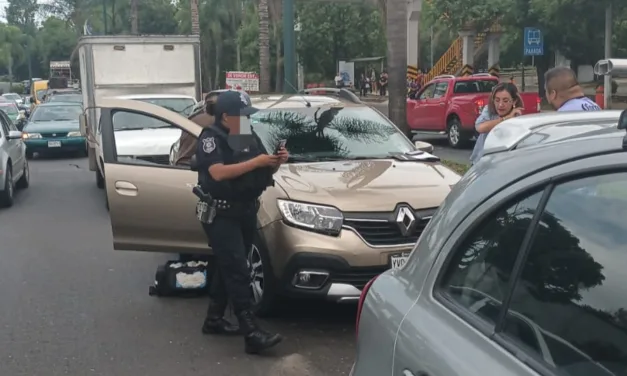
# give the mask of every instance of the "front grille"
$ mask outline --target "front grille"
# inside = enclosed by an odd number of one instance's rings
[[[421,210],[414,211],[417,223],[413,232],[406,236],[403,235],[397,222],[395,212],[381,213],[345,213],[344,226],[351,228],[356,232],[369,244],[373,246],[391,246],[415,243],[417,241],[436,209]]]
[[[154,155],[150,156],[136,156],[136,159],[142,160],[148,162],[158,164],[168,165],[170,164],[169,159],[169,155]]]
[[[348,271],[340,272],[332,272],[330,279],[332,283],[340,283],[352,285],[359,289],[363,289],[368,282],[375,277],[380,274],[384,272],[389,268],[386,267],[362,267],[358,268],[352,268]]]
[[[63,138],[67,137],[68,132],[61,132],[57,133],[41,133],[42,138]]]

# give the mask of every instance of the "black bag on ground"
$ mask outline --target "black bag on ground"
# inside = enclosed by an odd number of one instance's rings
[[[177,296],[186,297],[204,296],[208,294],[210,277],[209,268],[209,263],[206,261],[180,261],[169,261],[157,268],[154,285],[149,287],[149,296],[173,297]]]

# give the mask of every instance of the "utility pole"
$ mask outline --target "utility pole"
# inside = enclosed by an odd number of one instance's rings
[[[605,16],[605,59],[611,59],[612,35],[612,8],[611,4],[607,6]],[[604,109],[611,109],[612,103],[612,95],[611,91],[612,87],[612,76],[608,74],[604,76]]]
[[[296,53],[295,28],[295,17],[294,0],[283,0],[283,41],[284,63],[284,79],[287,84],[282,86],[287,93],[295,93],[295,89],[298,85],[296,73]]]

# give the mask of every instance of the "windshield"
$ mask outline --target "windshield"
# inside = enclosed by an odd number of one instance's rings
[[[57,94],[52,96],[47,100],[50,102],[71,102],[82,103],[83,99],[81,94]]]
[[[262,110],[251,117],[251,126],[262,141],[267,150],[274,150],[281,140],[287,140],[286,144],[293,158],[328,159],[375,158],[387,157],[391,153],[406,153],[414,150],[414,146],[391,122],[374,110],[368,107],[338,107],[325,106],[317,108]]]
[[[192,112],[196,102],[193,98],[146,98],[144,99],[138,99],[138,100],[160,106],[185,116],[189,116]]]
[[[4,94],[3,96],[12,100],[19,100],[20,98],[20,96],[16,94]]]
[[[54,106],[40,106],[36,107],[33,114],[31,115],[30,120],[35,122],[52,121],[69,121],[74,120],[78,121],[79,116],[82,112],[82,107],[78,105],[56,105]]]
[[[4,111],[7,115],[17,115],[19,111],[15,105],[10,105],[2,104],[1,106],[0,104],[0,109]]]
[[[139,130],[153,128],[164,128],[173,127],[169,124],[152,117],[142,114],[129,112],[121,112],[115,112],[112,118],[113,126],[115,131],[134,130]]]
[[[455,83],[454,89],[454,93],[458,94],[481,93],[491,93],[492,89],[497,83],[497,81],[491,80],[478,80],[474,81],[459,81]]]

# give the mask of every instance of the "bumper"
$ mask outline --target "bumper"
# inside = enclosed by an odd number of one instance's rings
[[[29,139],[24,140],[28,152],[59,152],[82,151],[86,150],[86,139],[83,137],[60,137],[56,138],[51,138]]]
[[[262,232],[266,244],[271,253],[272,266],[279,283],[282,294],[292,297],[309,298],[320,298],[338,302],[357,301],[363,288],[371,279],[389,269],[391,256],[410,252],[414,245],[382,247],[372,247],[365,243],[359,235],[349,229],[343,229],[339,236],[335,237],[319,234],[285,225],[281,220],[267,225]],[[312,285],[302,285],[303,278],[309,278]]]

